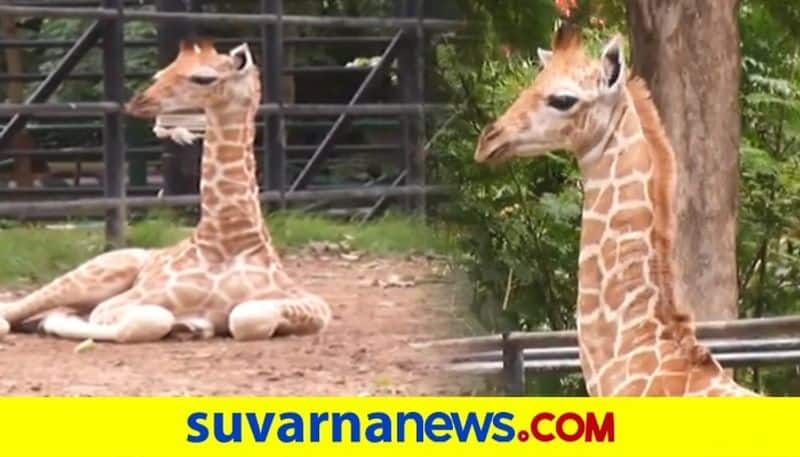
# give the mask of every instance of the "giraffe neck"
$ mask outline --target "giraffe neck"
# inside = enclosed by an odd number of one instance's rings
[[[242,104],[235,101],[207,108],[205,112],[207,123],[202,160],[202,171],[200,187],[201,199],[201,217],[193,238],[196,243],[211,259],[223,260],[241,252],[267,249],[276,262],[277,257],[272,250],[269,235],[264,223],[259,201],[254,152],[256,102]]]
[[[688,316],[677,311],[674,298],[672,252],[674,217],[671,206],[674,192],[674,155],[662,131],[652,102],[630,85],[612,115],[608,133],[592,148],[588,148],[581,161],[585,196],[582,221],[579,273],[578,325],[582,365],[591,394],[606,395],[613,386],[604,386],[606,378],[612,379],[605,370],[618,371],[624,377],[626,356],[643,347],[654,347],[659,340],[672,339],[683,346],[695,337]]]

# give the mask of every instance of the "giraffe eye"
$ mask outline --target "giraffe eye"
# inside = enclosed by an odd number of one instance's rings
[[[216,76],[193,75],[189,77],[190,82],[200,85],[209,85],[213,83],[217,80]]]
[[[578,98],[568,95],[550,95],[547,100],[548,105],[558,110],[562,111],[566,111],[573,107],[578,101]]]

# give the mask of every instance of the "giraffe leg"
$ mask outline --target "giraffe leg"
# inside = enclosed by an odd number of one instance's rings
[[[138,249],[123,249],[103,254],[92,259],[73,270],[61,276],[27,296],[9,303],[0,303],[0,335],[4,326],[3,322],[14,326],[35,315],[60,307],[67,307],[87,311],[99,303],[130,288],[147,260],[151,258],[153,251]]]
[[[257,300],[247,301],[236,306],[231,312],[229,318],[229,329],[235,340],[251,340],[266,339],[279,334],[290,334],[301,335],[321,332],[329,323],[331,316],[331,312],[327,303],[315,295],[308,294],[303,296],[283,299]]]
[[[100,304],[91,314],[88,321],[78,316],[56,313],[46,316],[42,323],[43,332],[63,338],[80,340],[89,339],[122,343],[135,343],[155,341],[162,339],[171,331],[175,322],[175,318],[172,312],[161,306],[135,303],[128,300],[136,297],[136,293],[128,292]]]

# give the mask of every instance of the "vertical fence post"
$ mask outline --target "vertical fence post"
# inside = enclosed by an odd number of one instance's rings
[[[421,0],[395,0],[395,9],[399,16],[418,18],[416,27],[406,29],[404,38],[405,42],[398,55],[398,76],[403,103],[423,104],[424,99],[424,65],[425,61],[424,48],[424,30],[421,19],[424,13]],[[407,174],[406,185],[425,186],[425,181],[424,112],[421,108],[417,113],[401,115],[401,129],[403,137],[403,147],[405,155],[405,165]],[[422,215],[425,211],[425,194],[419,194],[410,197],[407,203],[411,210]]]
[[[126,209],[125,198],[125,148],[122,112],[105,113],[103,129],[104,163],[104,197],[120,199],[118,204],[106,212],[105,225],[106,244],[108,248],[118,248],[124,245],[125,239]],[[103,73],[104,95],[106,100],[116,102],[122,105],[124,101],[124,24],[122,16],[124,0],[103,0],[102,5],[106,8],[115,9],[121,16],[117,18],[105,21],[103,35]]]
[[[522,396],[525,392],[525,378],[523,353],[520,347],[515,343],[509,340],[509,333],[506,332],[502,334],[503,344],[502,348],[503,362],[503,378],[506,394],[510,396]]]
[[[264,152],[263,163],[263,190],[276,190],[281,194],[280,207],[285,209],[286,203],[284,195],[286,186],[287,168],[286,153],[284,141],[284,130],[283,113],[264,113],[263,118],[264,122],[262,144]],[[265,102],[282,105],[283,47],[283,24],[281,19],[276,23],[264,25],[262,29],[262,84]],[[283,10],[283,0],[262,0],[261,5],[263,14],[275,14],[282,18]]]

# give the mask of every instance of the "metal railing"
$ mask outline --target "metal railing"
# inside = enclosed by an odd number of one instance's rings
[[[567,374],[580,372],[579,350],[577,343],[577,331],[514,332],[478,337],[449,339],[413,344],[416,349],[439,352],[445,355],[445,370],[476,375],[500,375],[507,395],[523,395],[526,383],[526,374],[557,373]],[[696,323],[697,337],[724,367],[795,365],[800,364],[800,316],[779,317],[701,322]]]

